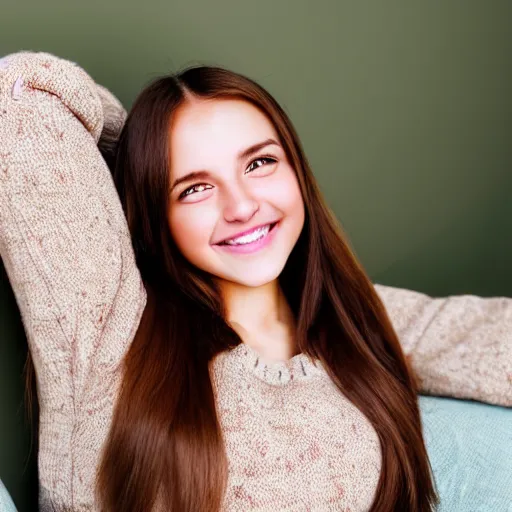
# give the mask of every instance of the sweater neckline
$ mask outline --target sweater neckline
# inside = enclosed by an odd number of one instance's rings
[[[304,353],[300,353],[287,360],[274,361],[266,360],[257,350],[242,342],[231,351],[232,355],[240,359],[246,369],[252,373],[259,379],[269,384],[276,386],[282,386],[295,381],[305,381],[321,374],[323,369],[320,361],[315,358],[311,358]]]

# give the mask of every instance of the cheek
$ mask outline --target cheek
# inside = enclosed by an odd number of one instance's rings
[[[300,216],[303,216],[304,208],[304,204],[302,195],[298,181],[294,174],[293,177],[290,181],[289,188],[289,192],[286,198],[286,206],[291,210],[300,214]]]
[[[215,224],[215,215],[207,209],[199,208],[195,205],[191,209],[180,205],[170,212],[169,219],[169,224],[171,235],[178,248],[187,259],[191,260],[195,259],[202,248],[208,246]]]
[[[267,200],[287,216],[297,216],[299,219],[303,214],[304,207],[303,200],[297,178],[293,169],[289,168],[288,171],[280,174],[279,178],[272,183],[269,182],[265,194]]]

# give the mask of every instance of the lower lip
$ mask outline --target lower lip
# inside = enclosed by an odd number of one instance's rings
[[[245,244],[237,245],[229,245],[225,244],[221,245],[217,244],[216,247],[226,252],[237,254],[248,254],[256,252],[266,247],[271,244],[274,237],[280,226],[280,222],[278,222],[268,233],[267,235],[253,242]]]

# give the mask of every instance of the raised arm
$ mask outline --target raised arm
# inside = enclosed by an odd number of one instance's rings
[[[39,470],[43,509],[92,510],[91,493],[99,449],[109,427],[111,409],[119,379],[119,364],[133,337],[145,305],[146,296],[135,261],[125,217],[110,173],[96,145],[105,123],[120,127],[124,119],[124,110],[112,95],[98,85],[76,64],[46,53],[20,52],[3,58],[0,62],[0,253],[18,304],[36,372],[40,405],[40,439]]]
[[[468,295],[433,298],[419,292],[379,285],[374,285],[386,308],[404,350],[420,383],[422,393],[471,399],[506,406],[512,406],[512,298],[485,298]]]

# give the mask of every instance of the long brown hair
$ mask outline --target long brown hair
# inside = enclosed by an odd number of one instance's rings
[[[227,463],[208,365],[215,355],[238,345],[242,340],[227,324],[220,295],[211,276],[192,266],[180,253],[171,237],[168,222],[169,200],[169,128],[175,111],[191,97],[203,99],[233,98],[245,100],[260,109],[274,125],[287,156],[298,177],[306,211],[305,226],[278,280],[297,319],[297,340],[299,351],[320,359],[342,393],[369,419],[379,436],[382,449],[382,469],[371,511],[430,511],[437,500],[422,433],[417,397],[417,388],[385,310],[365,272],[355,258],[336,221],[323,200],[294,127],[284,111],[268,92],[249,78],[218,67],[198,66],[153,81],[136,99],[119,138],[113,176],[129,226],[137,262],[148,296],[146,309],[125,361],[122,385],[98,474],[97,493],[103,511],[148,511],[158,502],[166,510],[185,512],[215,512],[220,510],[227,480]]]

